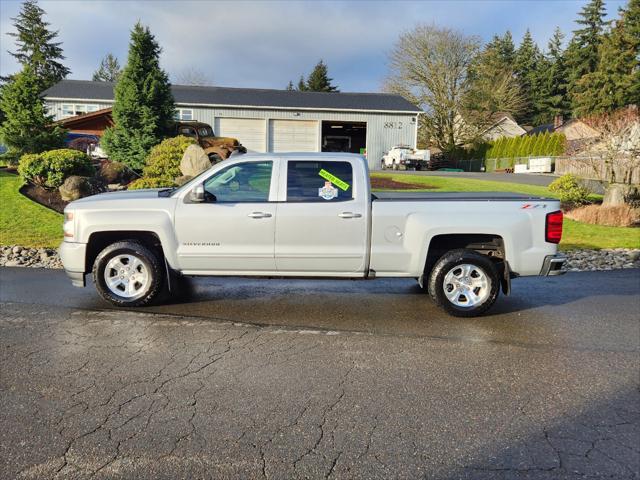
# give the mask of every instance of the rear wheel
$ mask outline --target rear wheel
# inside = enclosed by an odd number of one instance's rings
[[[500,284],[499,272],[493,262],[486,256],[477,253],[471,250],[460,249],[448,252],[437,261],[430,275],[428,285],[428,292],[435,302],[451,315],[461,317],[471,317],[480,315],[488,310],[495,302],[498,296]]]
[[[93,279],[99,294],[106,300],[114,305],[124,307],[134,307],[147,305],[155,299],[162,289],[164,274],[159,255],[137,241],[130,240],[117,242],[108,246],[99,254],[94,263],[93,270]]]

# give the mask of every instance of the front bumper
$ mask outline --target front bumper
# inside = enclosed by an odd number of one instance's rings
[[[85,280],[85,269],[86,251],[87,245],[82,243],[67,242],[63,241],[59,247],[58,252],[67,275],[71,280],[72,284],[77,287],[83,287],[86,285]]]
[[[549,255],[545,257],[542,268],[539,275],[544,276],[552,276],[561,275],[567,272],[561,269],[563,265],[567,259],[564,255],[560,254],[553,255]]]

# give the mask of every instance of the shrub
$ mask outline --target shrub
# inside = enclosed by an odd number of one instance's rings
[[[91,163],[91,159],[85,154],[76,150],[68,149],[58,149],[49,151],[39,154],[26,154],[21,157],[19,164],[18,171],[22,178],[27,181],[46,188],[52,189],[56,189],[61,186],[66,178],[72,175],[86,176],[90,176],[94,174],[94,169]]]
[[[640,224],[640,209],[634,208],[628,205],[612,206],[589,205],[578,208],[572,210],[566,214],[568,218],[585,223],[608,226],[627,227],[635,226]]]
[[[127,188],[130,190],[141,189],[162,188],[175,186],[174,181],[169,179],[157,177],[143,177],[136,180],[129,184]]]
[[[152,178],[161,178],[166,180],[173,184],[173,180],[182,174],[179,167],[182,158],[187,147],[192,144],[196,143],[195,139],[184,136],[177,136],[177,137],[166,139],[152,148],[146,160],[146,164],[143,170],[143,177]]]
[[[575,176],[570,174],[565,174],[552,182],[549,186],[549,190],[559,194],[560,201],[565,203],[582,205],[588,203],[589,190],[583,186]]]

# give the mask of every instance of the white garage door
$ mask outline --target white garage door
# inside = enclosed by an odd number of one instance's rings
[[[275,152],[318,152],[318,121],[280,120],[271,120],[269,128],[270,151]]]
[[[237,139],[242,145],[246,147],[249,152],[266,152],[266,121],[262,119],[226,118],[216,118],[215,125],[215,132],[217,136],[232,137]]]

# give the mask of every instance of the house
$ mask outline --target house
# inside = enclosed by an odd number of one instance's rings
[[[237,138],[251,152],[278,152],[299,151],[303,152],[342,151],[366,154],[371,168],[380,168],[382,155],[395,145],[407,145],[415,148],[417,141],[417,119],[420,109],[399,95],[380,93],[334,93],[198,86],[172,85],[172,91],[176,105],[176,118],[182,120],[197,120],[210,124],[217,135]],[[107,127],[108,110],[114,103],[114,83],[73,80],[63,80],[43,93],[45,103],[56,120],[64,122],[67,128],[92,129],[95,125],[91,119],[102,122],[103,129]]]
[[[112,108],[108,107],[88,113],[84,113],[64,118],[55,122],[58,125],[69,131],[69,133],[79,135],[92,135],[101,136],[106,128],[113,126],[112,112]]]
[[[551,133],[555,132],[564,134],[568,142],[583,142],[587,140],[591,140],[600,136],[600,133],[592,127],[583,119],[571,119],[565,122],[563,120],[563,116],[556,116],[553,123],[541,125],[534,128],[527,133],[529,135],[534,135],[540,133],[551,132]]]
[[[492,118],[493,123],[483,134],[483,139],[487,141],[492,141],[502,137],[518,137],[528,133],[525,129],[517,123],[513,116],[507,113],[500,112],[493,115]]]

